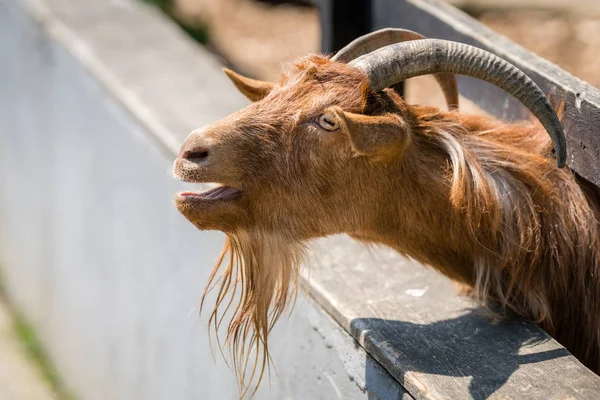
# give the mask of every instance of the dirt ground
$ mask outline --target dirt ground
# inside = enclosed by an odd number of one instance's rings
[[[506,36],[515,42],[558,65],[575,76],[595,86],[600,88],[600,17],[586,17],[579,15],[566,15],[554,12],[525,10],[507,13],[496,11],[485,12],[477,17],[480,21],[496,31]]]
[[[175,12],[178,17],[190,23],[201,21],[208,27],[211,42],[215,49],[243,72],[259,78],[272,80],[277,78],[282,62],[303,55],[319,51],[320,32],[318,11],[310,7],[294,5],[271,5],[253,0],[175,0]],[[554,4],[546,10],[494,8],[487,11],[485,7],[478,9],[477,18],[483,23],[521,45],[557,64],[572,74],[600,88],[600,15],[587,17],[582,2],[590,0],[574,0],[571,12],[566,13],[549,0],[527,0],[532,4],[545,2]]]
[[[310,7],[284,4],[275,6],[253,0],[175,0],[175,15],[188,23],[200,20],[208,29],[211,45],[240,71],[262,79],[275,80],[281,71],[281,62],[311,53],[319,52],[320,41],[319,15],[315,9]]]

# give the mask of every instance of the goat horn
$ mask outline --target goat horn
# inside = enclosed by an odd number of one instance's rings
[[[330,60],[337,62],[347,63],[363,55],[388,45],[402,42],[426,39],[423,35],[409,30],[394,28],[386,28],[362,36],[356,39],[337,52]],[[450,110],[458,109],[459,99],[456,79],[453,74],[441,73],[434,76],[442,90],[448,106]]]
[[[452,73],[474,77],[491,83],[515,97],[535,115],[550,135],[555,149],[558,167],[562,168],[566,161],[566,141],[564,131],[559,119],[549,101],[537,84],[518,68],[499,57],[484,50],[466,44],[436,39],[426,39],[389,45],[362,56],[348,64],[364,72],[368,77],[372,91],[379,91],[406,79],[417,76],[435,73]]]

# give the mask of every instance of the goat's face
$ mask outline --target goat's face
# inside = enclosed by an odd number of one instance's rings
[[[253,81],[231,72],[227,73],[239,89],[254,102],[244,109],[207,127],[192,132],[182,145],[179,157],[175,163],[174,172],[179,179],[190,182],[218,182],[224,186],[202,193],[181,192],[175,200],[179,209],[198,229],[230,232],[258,229],[299,240],[341,232],[352,232],[360,222],[355,219],[366,211],[351,210],[351,204],[361,205],[347,198],[356,197],[369,188],[375,161],[384,161],[389,156],[394,156],[403,147],[395,134],[381,147],[390,126],[398,132],[403,125],[399,117],[376,118],[360,115],[367,107],[368,88],[366,76],[350,67],[314,55],[290,66],[276,85]],[[362,131],[379,129],[378,142]]]

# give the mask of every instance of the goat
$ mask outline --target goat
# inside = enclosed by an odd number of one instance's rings
[[[228,117],[189,134],[174,165],[174,176],[186,182],[217,182],[223,185],[202,193],[182,192],[174,200],[180,212],[200,230],[222,230],[227,236],[225,247],[206,288],[220,284],[211,320],[217,330],[226,310],[233,311],[226,338],[232,347],[235,372],[244,391],[250,355],[254,353],[250,380],[261,379],[269,361],[267,335],[296,292],[298,271],[309,240],[343,232],[362,242],[384,245],[436,269],[448,277],[471,288],[473,295],[501,316],[515,315],[538,324],[593,370],[600,373],[600,307],[598,199],[592,188],[564,166],[566,158],[565,136],[558,115],[535,83],[516,67],[483,50],[455,42],[428,39],[404,30],[383,30],[358,39],[333,57],[312,54],[286,65],[278,83],[262,82],[225,70],[237,88],[254,103]],[[505,123],[490,117],[463,115],[456,110],[458,98],[453,74],[470,75],[495,84],[522,101],[540,122]],[[435,73],[449,103],[450,111],[408,104],[389,87],[406,78]]]

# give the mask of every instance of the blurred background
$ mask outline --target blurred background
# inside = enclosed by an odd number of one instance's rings
[[[163,9],[186,28],[193,36],[245,72],[261,79],[274,80],[279,76],[281,61],[320,51],[320,33],[319,12],[316,6],[317,0],[144,0]],[[600,83],[600,3],[595,0],[449,0],[448,3],[453,4],[497,32],[563,68],[575,76],[597,87]]]
[[[197,302],[223,240],[219,234],[199,234],[174,211],[169,199],[177,188],[169,176],[170,160],[180,141],[193,128],[233,112],[245,104],[222,77],[207,73],[226,65],[257,79],[277,80],[282,62],[321,50],[320,14],[314,0],[0,0],[0,333],[0,399],[236,399],[237,393],[231,371],[211,358],[204,325],[198,330]],[[451,0],[447,1],[485,25],[594,86],[600,88],[600,0]],[[293,320],[277,332],[284,340],[273,350],[282,367],[271,388],[258,392],[257,398],[316,398],[304,392],[345,376],[345,367],[315,326],[323,326],[302,313],[313,306],[300,302]],[[407,85],[407,99],[413,102],[443,105],[429,78],[416,78]],[[321,389],[321,398],[365,398],[364,390],[347,383]],[[322,379],[316,364],[339,373]],[[149,23],[166,24],[179,27],[154,29]],[[137,57],[143,41],[151,41]],[[131,37],[117,30],[131,28]],[[152,48],[164,48],[164,53],[152,53]],[[180,41],[182,31],[191,41]],[[177,62],[181,69],[169,70]],[[74,57],[64,55],[67,47]],[[107,161],[115,167],[106,171]]]

